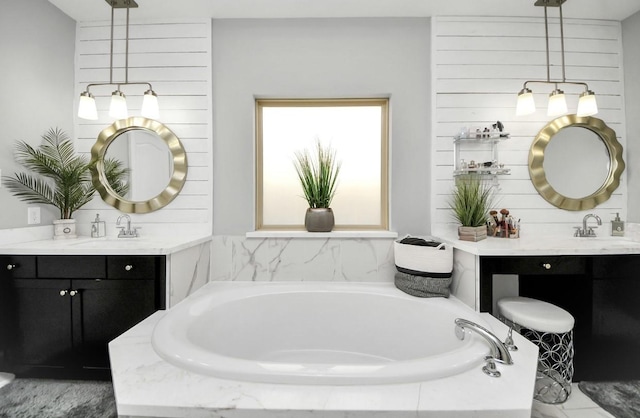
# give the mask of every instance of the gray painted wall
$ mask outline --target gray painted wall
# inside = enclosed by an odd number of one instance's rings
[[[628,185],[628,222],[640,222],[640,174],[640,76],[640,47],[638,43],[640,36],[640,12],[622,21],[622,32],[624,56],[626,125],[627,129],[626,170]]]
[[[4,177],[22,169],[14,161],[13,152],[15,140],[24,140],[35,146],[40,144],[42,134],[52,127],[59,127],[73,137],[74,65],[75,22],[46,0],[3,2],[0,18],[0,124],[2,131],[0,138],[0,168]],[[5,186],[0,191],[0,229],[22,227],[27,226],[27,205],[9,193]],[[60,217],[56,209],[42,207],[42,224],[46,225]]]
[[[213,20],[213,107],[214,111],[213,178],[213,222],[215,235],[241,235],[254,229],[254,97],[342,97],[391,96],[391,131],[390,228],[400,233],[425,234],[430,232],[430,199],[429,194],[431,153],[430,120],[430,20],[425,18],[404,19]]]

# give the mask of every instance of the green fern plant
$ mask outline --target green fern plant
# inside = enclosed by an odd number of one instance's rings
[[[336,152],[330,147],[324,147],[318,139],[316,142],[316,151],[314,155],[307,150],[295,152],[295,156],[294,165],[300,181],[303,190],[304,196],[308,203],[310,208],[329,208],[336,192],[336,183],[340,171],[341,163],[336,161]]]
[[[486,225],[489,213],[494,204],[495,197],[493,193],[493,188],[480,179],[476,176],[463,176],[456,179],[456,185],[449,203],[450,208],[453,210],[453,218],[463,226],[477,227]]]
[[[35,149],[24,141],[18,141],[16,145],[15,158],[17,162],[32,173],[21,172],[3,178],[8,189],[21,200],[28,203],[52,205],[59,209],[61,219],[71,219],[74,212],[93,199],[95,189],[91,180],[90,165],[86,157],[75,153],[73,143],[66,133],[58,128],[52,128],[42,136],[42,144]],[[109,159],[105,161],[105,173],[107,180],[116,193],[124,196],[129,188],[127,181],[128,171],[119,160]]]

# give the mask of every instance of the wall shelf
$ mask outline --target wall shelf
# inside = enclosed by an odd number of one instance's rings
[[[507,175],[511,174],[511,170],[503,166],[498,157],[498,144],[503,141],[509,138],[509,134],[504,132],[472,133],[465,136],[456,135],[453,139],[454,170],[452,175],[455,177],[465,175],[494,176],[494,182],[497,175]]]

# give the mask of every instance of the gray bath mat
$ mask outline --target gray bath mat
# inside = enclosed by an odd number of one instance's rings
[[[634,381],[612,382],[589,382],[583,381],[578,384],[580,390],[601,407],[605,410],[613,415],[617,418],[636,418],[640,417],[640,381]]]
[[[117,418],[112,382],[89,381],[73,381],[18,378],[0,389],[0,418],[94,418]]]

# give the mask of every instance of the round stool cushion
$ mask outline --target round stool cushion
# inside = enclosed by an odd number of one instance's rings
[[[525,297],[510,297],[498,300],[498,309],[501,316],[523,327],[544,332],[555,333],[564,333],[572,330],[575,322],[574,317],[567,311],[557,306],[547,302]]]

